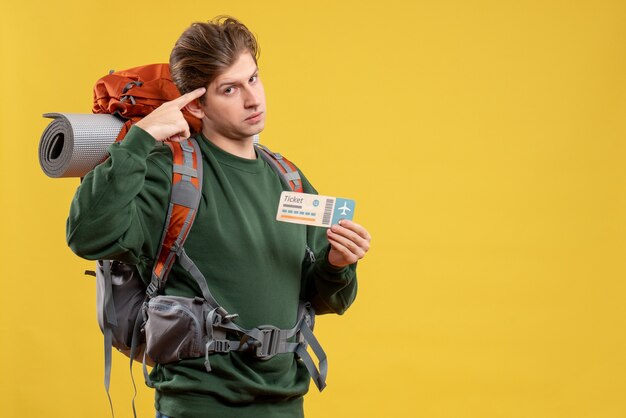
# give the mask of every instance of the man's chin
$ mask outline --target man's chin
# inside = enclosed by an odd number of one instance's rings
[[[216,135],[212,135],[212,133],[207,130],[203,130],[203,134],[208,138],[212,137],[217,136],[228,139],[238,141],[247,141],[252,140],[255,136],[260,134],[264,129],[264,123],[260,123],[252,127],[247,127],[247,129],[232,129],[228,131],[215,132]]]
[[[250,130],[251,134],[251,136],[259,135],[264,129],[264,122],[261,122],[259,125],[254,127],[254,129]]]

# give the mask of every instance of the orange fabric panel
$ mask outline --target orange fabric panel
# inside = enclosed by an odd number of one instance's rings
[[[132,124],[144,117],[165,102],[170,101],[180,96],[179,92],[171,77],[168,64],[151,64],[111,73],[99,79],[94,87],[94,94],[93,113],[112,114],[116,113],[129,120],[116,140],[121,140]],[[201,121],[193,116],[187,111],[183,109],[183,114],[189,125],[192,133],[201,132]]]

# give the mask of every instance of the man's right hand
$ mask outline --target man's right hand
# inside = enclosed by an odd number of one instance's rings
[[[135,124],[146,131],[158,141],[164,141],[168,140],[178,142],[191,137],[189,126],[182,113],[182,109],[194,100],[200,98],[207,90],[202,87],[185,94],[171,101],[164,103],[145,117]]]

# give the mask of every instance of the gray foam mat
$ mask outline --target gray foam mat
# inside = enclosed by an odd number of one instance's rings
[[[39,145],[39,159],[40,165],[45,174],[52,178],[65,177],[82,177],[105,159],[107,155],[107,148],[114,142],[124,123],[120,119],[112,115],[104,114],[81,114],[59,113],[47,113],[42,116],[52,119],[51,123],[46,127],[41,137]]]

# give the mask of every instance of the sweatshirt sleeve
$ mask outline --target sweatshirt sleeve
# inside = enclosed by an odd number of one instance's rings
[[[78,255],[87,259],[113,259],[136,265],[141,262],[143,253],[153,255],[160,239],[160,235],[165,216],[169,194],[169,176],[165,171],[149,154],[155,149],[156,141],[152,136],[140,128],[133,125],[122,142],[112,144],[109,148],[109,158],[86,175],[76,192],[71,205],[66,230],[68,246]]]
[[[325,314],[330,313],[343,314],[355,300],[357,292],[357,280],[356,271],[357,263],[340,268],[331,265],[328,260],[328,254],[330,247],[326,234],[326,228],[307,226],[307,242],[312,252],[313,257],[307,256],[303,262],[303,298],[311,303],[317,314]],[[303,175],[304,193],[318,194]]]

